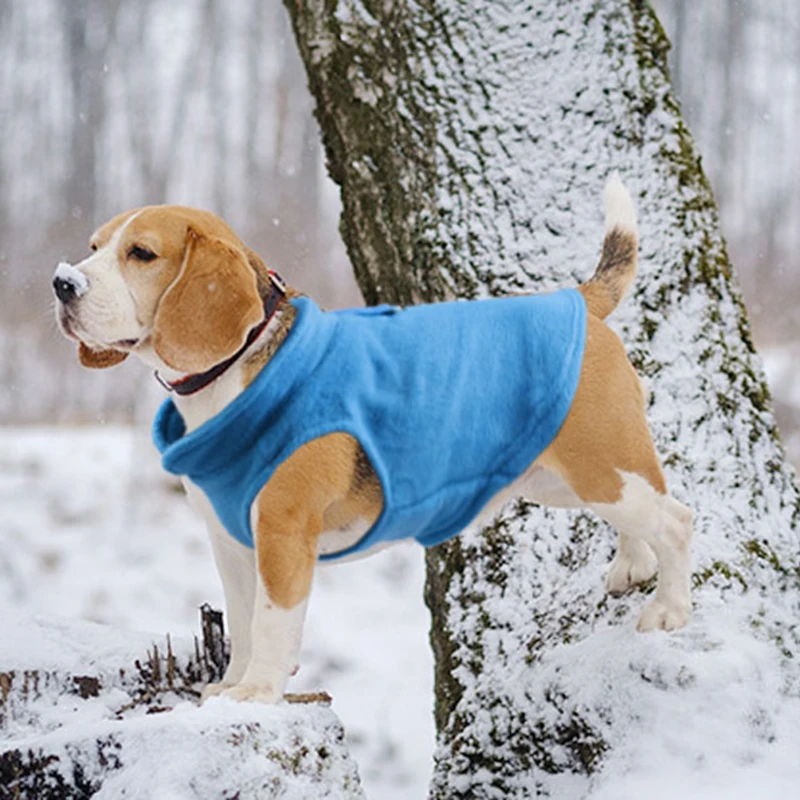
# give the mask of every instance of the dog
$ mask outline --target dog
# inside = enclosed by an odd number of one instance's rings
[[[220,694],[240,701],[278,702],[296,662],[314,567],[319,559],[363,556],[404,535],[431,546],[469,525],[485,524],[507,500],[518,495],[549,506],[589,508],[619,531],[618,547],[605,581],[608,593],[619,594],[658,575],[656,589],[637,622],[638,631],[677,630],[689,621],[692,512],[669,495],[645,417],[645,395],[620,340],[603,321],[618,304],[635,276],[638,242],[636,214],[629,194],[616,174],[605,186],[606,226],[600,261],[588,282],[553,294],[416,306],[325,312],[279,279],[224,221],[208,212],[177,206],[148,206],[117,215],[90,236],[90,254],[76,265],[60,263],[53,279],[58,324],[65,336],[78,342],[80,363],[90,368],[109,368],[133,353],[150,366],[175,399],[165,400],[153,430],[166,468],[183,475],[189,499],[205,517],[224,590],[231,636],[231,660],[221,682],[205,687],[203,699]],[[535,342],[528,328],[542,328],[543,336]]]

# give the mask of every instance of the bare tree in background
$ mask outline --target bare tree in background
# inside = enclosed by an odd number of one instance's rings
[[[800,6],[791,0],[732,0],[714,3],[693,3],[686,0],[655,0],[654,5],[662,12],[674,43],[671,62],[676,91],[699,142],[704,146],[707,167],[721,209],[734,261],[741,272],[745,293],[753,307],[758,339],[766,343],[794,340],[800,304],[800,237],[796,223],[800,210],[800,194],[795,177],[800,166],[800,151],[795,145],[793,132],[800,124],[800,105],[798,59],[800,35]]]
[[[637,370],[650,380],[648,413],[674,494],[696,510],[694,620],[686,630],[669,636],[634,634],[634,618],[645,601],[641,592],[616,600],[604,595],[601,579],[612,552],[612,533],[594,518],[511,504],[487,530],[468,534],[429,553],[427,599],[433,618],[438,742],[432,798],[584,797],[592,790],[617,798],[630,776],[649,778],[657,765],[662,796],[680,796],[679,782],[688,774],[713,783],[714,769],[693,746],[671,747],[671,735],[692,729],[692,742],[713,740],[719,728],[731,735],[730,746],[715,739],[719,758],[732,769],[739,764],[741,741],[755,760],[768,755],[771,731],[798,709],[795,663],[799,655],[800,563],[797,556],[800,497],[777,434],[743,306],[722,240],[715,203],[666,76],[667,41],[649,4],[635,0],[537,4],[442,0],[413,4],[342,1],[334,5],[286,0],[309,77],[332,175],[343,191],[342,232],[367,301],[416,302],[573,285],[591,274],[601,238],[599,193],[610,168],[618,167],[637,201],[641,227],[641,264],[634,295],[614,316]],[[729,692],[755,687],[763,699],[756,710],[729,702]],[[725,661],[745,640],[750,659],[746,665]]]
[[[95,172],[98,166],[97,147],[100,132],[104,127],[106,109],[103,66],[106,62],[106,53],[112,44],[117,3],[99,3],[94,0],[77,0],[61,5],[62,25],[67,34],[69,62],[69,88],[73,125],[70,130],[70,144],[67,177],[64,194],[66,202],[65,212],[68,219],[91,220],[95,216],[97,187]]]

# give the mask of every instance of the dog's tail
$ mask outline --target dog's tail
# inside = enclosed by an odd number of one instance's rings
[[[601,257],[593,277],[578,287],[582,294],[590,313],[602,319],[609,315],[617,306],[635,277],[638,242],[638,233],[635,209],[630,195],[616,171],[606,184],[604,196],[606,213],[606,228]]]

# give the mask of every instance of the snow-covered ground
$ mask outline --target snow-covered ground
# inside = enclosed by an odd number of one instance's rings
[[[131,634],[132,643],[163,642],[163,634],[186,635],[198,632],[198,606],[204,602],[223,608],[221,589],[201,522],[190,510],[178,485],[163,474],[146,430],[112,426],[65,428],[0,428],[0,602],[16,614],[41,614],[84,619],[153,634],[149,637]],[[333,696],[333,709],[343,722],[368,797],[380,800],[419,798],[426,796],[433,745],[432,698],[432,659],[428,645],[429,616],[422,602],[423,550],[409,543],[363,561],[319,569],[312,595],[300,670],[289,691],[326,690]],[[0,643],[0,659],[12,657],[13,642]],[[98,714],[92,706],[80,713]],[[119,634],[109,631],[110,642]]]

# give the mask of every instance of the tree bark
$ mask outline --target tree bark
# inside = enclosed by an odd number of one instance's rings
[[[719,226],[716,204],[668,81],[665,64],[668,43],[649,4],[640,0],[551,2],[439,0],[412,2],[285,0],[308,73],[332,176],[341,187],[344,208],[341,227],[366,302],[408,303],[570,286],[590,276],[603,238],[599,194],[610,170],[619,169],[638,206],[641,236],[640,269],[632,296],[611,319],[650,390],[647,412],[673,495],[695,509],[694,619],[686,630],[668,636],[635,634],[635,619],[652,587],[616,600],[603,595],[602,578],[615,541],[609,528],[590,516],[511,504],[485,531],[473,531],[428,553],[427,601],[433,617],[431,640],[436,658],[437,749],[431,797],[633,797],[638,777],[658,779],[662,797],[678,797],[691,780],[714,783],[723,763],[732,773],[741,766],[741,742],[757,763],[767,757],[776,732],[798,709],[798,680],[790,665],[799,655],[800,566],[797,555],[800,496],[775,428],[768,393]]]

